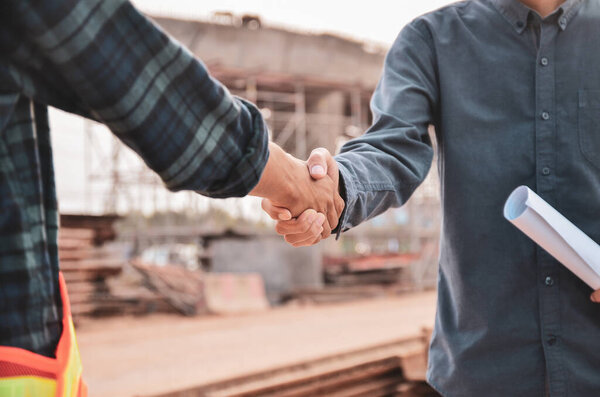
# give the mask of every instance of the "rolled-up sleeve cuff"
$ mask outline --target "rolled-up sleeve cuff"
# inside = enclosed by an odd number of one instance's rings
[[[345,206],[340,218],[338,226],[331,232],[336,235],[336,240],[340,238],[342,232],[344,232],[350,229],[349,221],[350,213],[356,202],[357,198],[357,190],[350,171],[341,161],[337,161],[340,175],[340,193],[345,202]]]
[[[230,176],[227,182],[227,186],[222,189],[206,192],[197,192],[206,196],[214,198],[243,197],[247,195],[258,183],[261,177],[269,157],[269,150],[268,148],[269,140],[267,127],[259,110],[251,103],[240,98],[236,98],[250,113],[252,120],[252,127],[246,144],[243,148],[245,153],[238,162],[232,169]]]

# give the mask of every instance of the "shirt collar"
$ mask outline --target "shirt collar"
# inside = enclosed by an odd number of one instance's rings
[[[535,12],[518,0],[491,0],[494,5],[498,10],[511,24],[516,31],[520,34],[526,29],[529,13]],[[555,20],[561,30],[565,30],[567,26],[579,7],[578,6],[585,0],[567,0],[551,14],[560,16]]]

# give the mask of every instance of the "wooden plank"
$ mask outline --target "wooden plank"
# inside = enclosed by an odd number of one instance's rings
[[[391,376],[364,381],[356,385],[345,388],[342,390],[327,394],[328,397],[384,397],[389,396],[395,392],[399,384],[402,380],[401,376],[392,374]]]
[[[67,284],[67,289],[70,289],[69,285],[73,283],[83,282],[90,281],[99,281],[104,280],[107,276],[107,274],[90,272],[63,271],[63,275]]]
[[[406,383],[399,386],[398,387],[393,397],[440,397],[440,395],[434,390],[425,382],[418,382],[412,383]]]
[[[64,273],[80,272],[81,273],[92,273],[98,276],[108,276],[120,274],[123,268],[123,261],[119,259],[87,259],[89,260],[75,261],[66,261],[60,264],[60,270]]]
[[[99,291],[104,291],[108,292],[108,287],[104,282],[100,281],[90,281],[84,280],[86,281],[67,282],[67,287],[69,294],[93,293]]]
[[[63,240],[67,240],[92,241],[95,237],[95,233],[94,229],[82,228],[73,228],[61,227],[59,230],[59,241]]]
[[[78,261],[96,258],[101,257],[102,255],[101,251],[93,248],[81,248],[69,250],[63,250],[59,248],[59,258],[61,262],[70,261]]]
[[[366,363],[335,371],[322,373],[315,376],[265,388],[258,389],[251,392],[232,394],[229,391],[224,394],[215,394],[215,397],[253,397],[266,396],[289,397],[303,397],[315,395],[324,395],[329,396],[338,391],[338,397],[349,397],[353,395],[353,385],[362,381],[367,381],[371,379],[379,379],[382,377],[392,377],[396,379],[396,385],[400,383],[402,379],[398,359],[392,358],[370,363]]]
[[[59,251],[62,251],[75,249],[90,248],[95,247],[92,239],[73,238],[63,237],[59,236],[58,243]]]

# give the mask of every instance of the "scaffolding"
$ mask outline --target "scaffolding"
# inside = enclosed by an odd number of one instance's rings
[[[277,76],[255,72],[220,69],[214,66],[210,72],[227,87],[231,93],[257,105],[267,123],[271,139],[288,152],[301,159],[306,159],[313,148],[325,147],[333,153],[346,141],[364,131],[370,122],[368,107],[371,90],[356,86],[341,85],[326,81],[311,80],[293,76]],[[185,211],[199,213],[211,208],[215,203],[192,192],[172,193],[168,192],[158,177],[135,155],[111,134],[101,132],[105,127],[86,119],[85,126],[85,168],[86,178],[85,195],[86,207],[93,213],[116,213],[120,214],[132,212],[151,213],[159,211]],[[243,213],[243,201],[231,200],[227,206],[235,212]]]

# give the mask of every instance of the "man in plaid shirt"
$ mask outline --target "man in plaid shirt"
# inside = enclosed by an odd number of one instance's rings
[[[62,306],[58,286],[59,266],[57,248],[58,217],[47,107],[52,106],[96,120],[107,125],[116,136],[140,155],[148,166],[160,175],[167,187],[174,191],[185,189],[216,198],[244,196],[249,193],[267,198],[291,210],[295,217],[308,207],[327,214],[327,218],[312,211],[316,233],[336,227],[344,203],[337,193],[337,179],[312,181],[305,163],[293,158],[268,141],[265,124],[258,110],[250,103],[231,96],[223,86],[209,76],[202,63],[153,24],[125,0],[4,0],[0,8],[0,345],[19,347],[52,357],[61,333]]]

